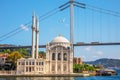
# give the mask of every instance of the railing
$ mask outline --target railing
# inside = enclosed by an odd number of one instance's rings
[[[0,71],[0,75],[15,75],[16,73],[16,71]]]

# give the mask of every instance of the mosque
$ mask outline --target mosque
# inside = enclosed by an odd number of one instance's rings
[[[72,46],[68,40],[64,37],[60,35],[59,35],[52,40],[51,42],[46,44],[46,59],[40,58],[38,56],[38,49],[39,37],[38,39],[39,33],[39,21],[35,15],[33,15],[32,20],[32,57],[30,58],[22,58],[17,60],[17,74],[69,74],[73,73],[73,50]]]

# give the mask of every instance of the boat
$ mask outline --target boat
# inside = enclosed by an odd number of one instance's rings
[[[97,76],[108,76],[117,75],[117,71],[116,71],[112,69],[103,69],[101,70],[97,70],[96,73]]]

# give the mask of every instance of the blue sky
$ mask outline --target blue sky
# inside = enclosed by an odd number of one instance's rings
[[[75,7],[75,16],[74,39],[74,43],[79,42],[83,42],[88,43],[96,41],[99,42],[119,42],[120,40],[120,36],[119,38],[120,32],[120,17],[110,16],[112,15],[104,14],[99,12],[95,12],[94,10],[87,9],[88,5],[92,5],[97,7],[106,9],[118,12],[120,12],[120,4],[119,6],[120,0],[75,0],[86,4],[86,9],[81,9],[77,7]],[[21,27],[24,28],[22,31],[11,37],[7,39],[3,39],[6,37],[1,37],[3,35],[15,29],[20,27],[25,24],[31,21],[31,17],[34,10],[36,12],[37,16],[40,16],[58,7],[62,4],[68,1],[70,0],[67,0],[21,0],[1,0],[0,2],[0,44],[6,44],[25,45],[31,45],[31,25]],[[49,42],[55,37],[60,34],[67,38],[69,41],[69,8],[61,12],[59,12],[50,17],[46,18],[46,19],[41,21],[41,18],[40,21],[40,39],[39,43],[41,44],[45,44],[48,42]],[[95,60],[101,58],[120,58],[120,49],[119,51],[120,46],[98,46],[94,47],[88,46],[86,47],[76,47],[75,50],[75,56],[76,56],[83,57],[81,58],[85,61],[90,60]],[[29,27],[27,28],[24,27]]]

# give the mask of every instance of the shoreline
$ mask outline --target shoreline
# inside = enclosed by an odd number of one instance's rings
[[[0,77],[87,77],[92,75],[88,74],[84,74],[78,73],[80,74],[75,73],[73,74],[25,74],[21,75],[17,74],[5,74],[7,75],[3,74],[5,75],[0,75]]]

